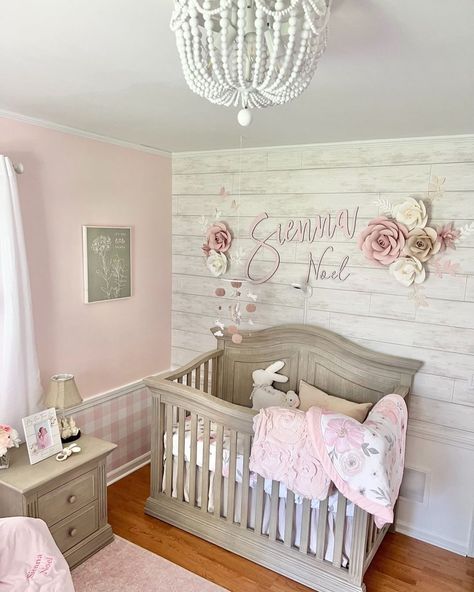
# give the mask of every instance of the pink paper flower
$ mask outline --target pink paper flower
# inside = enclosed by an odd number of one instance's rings
[[[334,447],[338,453],[342,453],[354,448],[360,448],[364,440],[364,431],[355,419],[340,419],[333,419],[329,421],[325,431],[324,438],[328,446]]]
[[[448,248],[456,249],[455,242],[459,239],[460,235],[460,230],[454,228],[454,222],[452,222],[443,226],[437,230],[438,234],[438,240],[440,244],[440,251],[444,251]]]
[[[358,239],[358,245],[365,257],[381,265],[389,265],[397,259],[405,246],[405,242],[408,235],[406,227],[394,220],[389,219],[385,216],[381,216],[371,221],[370,221],[367,228],[363,230]]]
[[[206,243],[203,244],[202,249],[206,256],[208,256],[211,250],[222,253],[224,253],[229,250],[232,242],[232,235],[224,222],[216,222],[207,230],[206,237]]]

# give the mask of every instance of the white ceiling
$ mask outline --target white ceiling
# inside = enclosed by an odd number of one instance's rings
[[[172,34],[168,26],[173,0],[0,0],[0,108],[106,136],[170,151],[212,149],[237,147],[242,128],[236,123],[236,110],[212,105],[191,92],[184,83]],[[310,87],[298,100],[284,106],[255,112],[253,125],[244,131],[246,146],[259,146],[469,133],[474,132],[474,83],[473,68],[474,46],[474,0],[334,0],[328,49]]]

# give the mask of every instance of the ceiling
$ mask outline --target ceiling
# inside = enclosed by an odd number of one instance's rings
[[[212,105],[189,90],[184,82],[169,22],[173,0],[0,0],[0,109],[111,137],[168,151],[202,150],[237,147],[243,130],[245,146],[260,146],[470,133],[474,132],[474,83],[473,68],[474,46],[474,0],[334,0],[328,48],[310,87],[300,98],[287,105],[255,112],[253,124],[244,130],[237,124],[235,109]]]

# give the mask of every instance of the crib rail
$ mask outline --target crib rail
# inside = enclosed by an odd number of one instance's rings
[[[341,493],[337,494],[337,510],[330,511],[328,499],[322,500],[318,509],[312,508],[309,499],[295,505],[293,492],[289,491],[286,498],[279,497],[280,483],[273,480],[270,494],[266,492],[264,479],[249,472],[249,459],[253,434],[252,424],[255,411],[229,403],[181,382],[183,378],[212,359],[209,355],[200,358],[178,372],[156,381],[151,386],[153,398],[151,495],[147,503],[147,511],[210,540],[215,540],[216,532],[227,533],[222,545],[245,555],[245,550],[240,551],[233,546],[236,540],[258,541],[296,555],[299,559],[344,579],[349,584],[360,585],[369,555],[373,548],[371,536],[376,544],[377,537],[368,531],[370,523],[366,512],[356,508],[353,519],[346,516],[347,500]],[[348,566],[345,539],[351,536],[366,542],[359,545],[353,543]],[[332,553],[328,557],[328,541],[331,536]],[[190,381],[196,385],[196,372]],[[285,519],[283,528],[281,523],[283,514]]]
[[[185,385],[206,393],[216,396],[217,392],[218,368],[218,361],[224,354],[223,350],[213,350],[194,359],[186,365],[181,367],[177,370],[159,375],[159,380],[165,380]]]

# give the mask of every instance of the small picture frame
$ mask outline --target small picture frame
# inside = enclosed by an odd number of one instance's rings
[[[43,460],[62,451],[63,446],[61,440],[56,412],[55,408],[51,408],[44,411],[39,412],[22,419],[24,433],[29,456],[30,464],[34,464]]]

